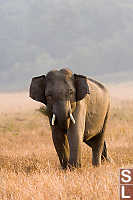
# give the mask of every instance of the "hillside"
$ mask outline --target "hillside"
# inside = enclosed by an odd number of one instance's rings
[[[46,0],[41,0],[37,1],[33,0],[28,1],[24,0],[22,1],[0,0],[0,28],[1,26],[0,36],[0,91],[5,91],[24,90],[29,84],[30,77],[46,73],[53,68],[60,68],[65,66],[70,67],[72,71],[90,76],[101,76],[101,80],[105,82],[115,81],[119,79],[123,79],[120,81],[131,81],[132,79],[131,72],[133,75],[132,62],[133,55],[132,50],[132,42],[133,28],[132,24],[133,18],[133,4],[132,0],[112,0],[108,1],[104,0],[99,1],[95,0],[84,1],[80,0],[56,0],[52,1]],[[118,75],[114,80],[114,73],[120,74],[120,78]],[[125,76],[126,72],[129,74]],[[121,73],[123,74],[121,78]]]

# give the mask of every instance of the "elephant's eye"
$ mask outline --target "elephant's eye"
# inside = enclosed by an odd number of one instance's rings
[[[68,99],[69,98],[73,95],[73,90],[72,89],[68,89],[65,95]]]
[[[73,90],[71,89],[69,89],[69,94],[70,96],[73,95]]]
[[[51,95],[48,95],[46,98],[48,102],[52,102],[52,98],[53,99]]]

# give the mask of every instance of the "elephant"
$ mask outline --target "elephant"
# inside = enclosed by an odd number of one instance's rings
[[[33,77],[31,83],[30,88],[29,95],[33,100],[38,101],[46,105],[48,113],[49,122],[51,127],[53,143],[59,159],[62,169],[73,168],[81,168],[81,143],[83,142],[92,148],[92,165],[96,167],[101,165],[102,161],[109,161],[105,139],[105,130],[107,122],[110,105],[110,97],[107,90],[104,85],[97,81],[82,75],[77,74],[73,74],[71,70],[67,68],[65,68],[58,70],[53,70],[49,71],[46,75],[42,75],[37,77]]]

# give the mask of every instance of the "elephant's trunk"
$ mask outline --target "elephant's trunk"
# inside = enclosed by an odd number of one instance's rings
[[[51,117],[51,125],[54,126],[56,125],[57,126],[62,129],[67,130],[69,128],[70,124],[70,119],[74,125],[75,124],[75,120],[72,114],[72,110],[71,105],[69,101],[60,101],[56,102],[53,106],[53,113]]]

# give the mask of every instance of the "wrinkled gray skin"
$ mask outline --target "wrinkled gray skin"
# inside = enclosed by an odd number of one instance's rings
[[[109,108],[110,104],[109,97],[108,93],[105,87],[100,83],[96,81],[81,75],[74,74],[68,69],[63,69],[59,71],[50,71],[46,76],[34,77],[32,80],[30,88],[30,97],[35,100],[44,103],[47,107],[49,115],[49,119],[52,131],[52,136],[54,145],[60,161],[62,168],[65,169],[69,166],[70,167],[81,167],[81,143],[84,142],[92,148],[92,164],[95,166],[99,166],[102,160],[109,160],[107,154],[107,150],[105,140],[105,128],[108,116]],[[75,124],[70,118],[70,114],[71,112],[75,120]],[[55,121],[52,120],[53,114],[55,114]]]

